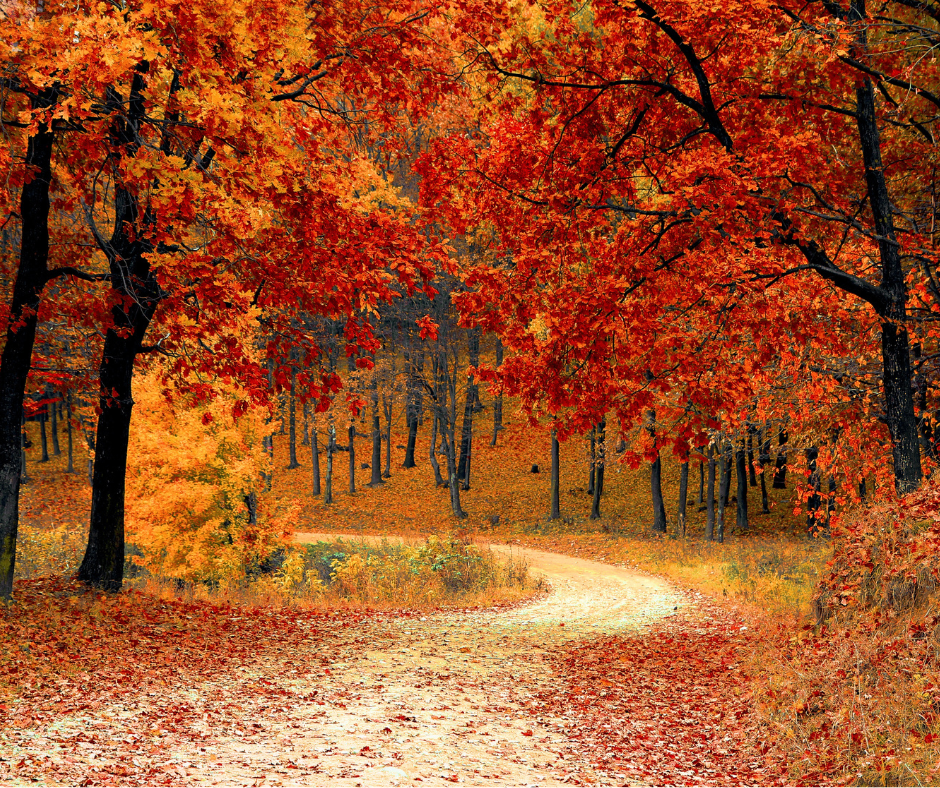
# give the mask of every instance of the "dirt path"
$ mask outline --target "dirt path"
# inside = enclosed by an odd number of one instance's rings
[[[246,783],[270,774],[272,759],[285,752],[284,745],[289,740],[290,782],[338,785],[442,785],[454,782],[464,784],[561,785],[578,775],[604,783],[587,764],[565,762],[559,755],[566,743],[561,720],[541,715],[534,696],[552,687],[553,678],[542,662],[551,649],[572,639],[639,629],[686,604],[666,583],[609,565],[515,546],[510,553],[527,561],[532,572],[545,576],[553,590],[543,598],[511,610],[440,614],[365,625],[354,642],[330,645],[333,662],[322,666],[325,705],[294,706],[287,717],[251,743],[232,741],[214,747],[214,760],[245,765],[227,774],[227,779]],[[314,541],[327,535],[297,534],[298,541]],[[205,772],[204,783],[215,782],[219,775]],[[495,551],[509,555],[510,547],[492,546]]]
[[[565,719],[548,713],[541,699],[565,691],[547,661],[556,649],[575,639],[638,631],[689,603],[667,584],[611,565],[513,546],[510,551],[547,579],[552,591],[535,601],[510,609],[425,615],[338,615],[318,624],[304,623],[294,635],[275,637],[276,613],[224,614],[224,626],[237,628],[239,618],[257,621],[252,641],[239,640],[237,650],[210,636],[204,643],[216,653],[201,653],[191,637],[153,657],[154,670],[140,670],[134,683],[122,684],[119,673],[129,657],[116,652],[111,667],[102,667],[100,677],[83,673],[55,680],[62,696],[46,689],[0,710],[13,721],[0,731],[0,784],[208,785],[212,784],[368,786],[475,785],[560,785],[567,782],[626,783],[625,777],[598,775],[588,763],[571,762]],[[316,541],[316,534],[298,534],[298,541]]]

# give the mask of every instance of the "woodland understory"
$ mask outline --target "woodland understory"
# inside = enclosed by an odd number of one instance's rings
[[[15,784],[368,783],[395,784],[936,784],[940,779],[940,333],[940,156],[940,6],[932,0],[591,0],[189,1],[4,0],[0,15],[0,780]]]

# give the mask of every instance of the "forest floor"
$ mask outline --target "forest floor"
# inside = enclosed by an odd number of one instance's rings
[[[662,580],[588,560],[514,547],[512,552],[548,581],[551,590],[529,602],[496,610],[382,613],[254,613],[196,603],[166,603],[139,595],[122,608],[120,598],[93,594],[65,584],[31,580],[21,602],[30,613],[30,598],[51,606],[82,607],[100,631],[85,631],[88,651],[100,650],[103,658],[92,664],[82,649],[58,670],[25,680],[26,691],[0,706],[8,725],[0,729],[0,781],[4,784],[239,784],[380,785],[743,784],[780,783],[779,766],[761,757],[741,655],[750,646],[747,626],[697,595],[679,591]],[[60,625],[54,643],[43,637],[43,625],[20,618],[22,647],[67,652],[73,645]],[[107,654],[111,638],[130,644],[130,651]]]

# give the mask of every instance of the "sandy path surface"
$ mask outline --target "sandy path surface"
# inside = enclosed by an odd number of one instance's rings
[[[322,666],[323,705],[295,706],[281,723],[266,729],[266,736],[251,742],[231,742],[213,747],[214,760],[245,765],[227,771],[227,779],[247,783],[271,774],[272,759],[279,753],[292,759],[289,783],[344,785],[562,785],[578,778],[604,783],[623,781],[593,773],[588,764],[566,762],[561,755],[565,747],[564,720],[541,715],[535,696],[555,686],[543,659],[553,648],[573,639],[641,629],[687,603],[666,583],[622,568],[541,551],[493,545],[493,551],[526,560],[532,572],[547,578],[552,592],[537,600],[510,610],[441,614],[362,625],[348,643],[330,644],[331,661]],[[310,542],[333,535],[297,534],[297,541]],[[210,771],[203,775],[205,784],[219,779]],[[292,694],[304,688],[290,685]]]

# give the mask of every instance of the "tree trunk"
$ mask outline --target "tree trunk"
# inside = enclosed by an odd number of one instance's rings
[[[356,494],[355,481],[355,443],[356,431],[355,424],[349,424],[348,432],[349,474],[349,484],[348,491],[350,495]]]
[[[0,598],[9,599],[12,593],[19,510],[19,489],[24,468],[21,421],[26,381],[30,368],[42,290],[46,282],[49,245],[48,217],[50,209],[51,160],[54,135],[45,123],[40,123],[35,133],[28,138],[25,165],[32,177],[22,188],[20,202],[21,233],[19,263],[15,276],[4,345],[0,359]],[[55,103],[56,95],[53,91],[45,90],[30,98],[32,110],[48,109]]]
[[[52,452],[55,457],[61,455],[58,433],[58,401],[50,402],[50,416],[51,414],[50,426],[52,446]]]
[[[144,230],[154,220],[141,212],[137,197],[118,182],[114,190],[115,230],[107,246],[115,305],[111,309],[113,324],[106,332],[100,368],[99,415],[95,443],[96,447],[88,544],[78,574],[79,579],[92,586],[111,591],[120,590],[123,581],[124,555],[124,511],[127,456],[133,403],[132,386],[134,361],[142,349],[142,341],[158,305],[161,291],[149,262],[152,249]],[[109,94],[108,104],[118,117],[113,123],[115,145],[110,156],[115,170],[122,151],[132,157],[138,144],[139,126],[144,113],[143,70],[138,68],[126,106],[116,94]]]
[[[677,533],[685,537],[687,521],[687,504],[689,473],[689,460],[681,462],[680,474],[679,497],[677,511]]]
[[[724,539],[724,535],[725,513],[730,495],[731,463],[730,449],[722,441],[720,453],[720,476],[718,500],[718,508],[716,520],[716,529],[715,537],[718,542],[722,543]]]
[[[289,431],[289,462],[288,469],[295,469],[300,467],[297,456],[296,404],[295,385],[295,372],[291,367],[288,402],[287,405],[288,409]]]
[[[444,421],[442,425],[442,436],[448,471],[448,484],[453,515],[459,519],[467,518],[467,514],[462,508],[460,497],[460,484],[457,477],[457,463],[454,426]]]
[[[600,519],[600,501],[603,490],[603,486],[605,462],[605,439],[606,417],[600,423],[597,430],[595,452],[595,469],[593,490],[592,507],[590,519]]]
[[[371,472],[369,487],[375,487],[384,484],[381,473],[381,443],[382,439],[379,406],[378,383],[374,375],[371,388],[372,414],[372,428],[371,437],[372,441]]]
[[[66,393],[66,408],[65,412],[67,437],[67,467],[65,472],[71,474],[76,473],[73,462],[73,429],[72,420],[71,397],[71,392]]]
[[[473,414],[478,402],[478,388],[474,377],[471,373],[467,379],[465,394],[465,402],[461,434],[460,453],[458,468],[458,480],[463,483],[462,489],[469,490],[470,464],[470,457],[472,449],[473,423]],[[479,329],[471,329],[468,334],[468,357],[469,365],[474,367],[479,364],[479,357],[480,335]]]
[[[788,442],[788,431],[783,427],[779,432],[778,440],[779,442],[779,447],[775,463],[775,469],[773,477],[772,486],[775,489],[786,489],[787,453],[786,445]]]
[[[27,436],[25,414],[21,418],[21,431],[20,435],[21,447],[21,483],[26,485],[30,480],[28,475],[27,456],[28,438]]]
[[[653,532],[666,534],[667,524],[666,512],[662,492],[662,464],[661,457],[657,448],[656,458],[651,464],[651,488],[653,515]],[[647,414],[648,421],[647,430],[651,438],[654,447],[657,447],[656,436],[656,409],[650,409]]]
[[[430,442],[429,458],[434,474],[436,487],[440,487],[444,486],[445,482],[442,476],[439,463],[437,459],[436,452],[438,437],[438,429],[439,417],[435,414],[432,420],[432,426]]]
[[[38,415],[38,420],[40,431],[41,455],[39,462],[48,462],[50,458],[48,451],[48,443],[46,425],[47,421],[48,405],[43,405]]]
[[[503,414],[503,398],[502,393],[498,393],[494,398],[493,409],[493,430],[491,442],[491,446],[496,446],[498,434],[503,428],[502,420]],[[501,368],[503,361],[503,346],[500,337],[496,336],[496,369]]]
[[[651,464],[651,487],[653,511],[653,531],[659,533],[666,533],[667,526],[666,513],[661,484],[662,465],[661,456],[657,453],[656,459]]]
[[[551,505],[550,520],[558,520],[560,517],[560,455],[559,444],[555,428],[553,427],[551,433]]]
[[[769,464],[771,459],[770,450],[769,430],[758,430],[757,435],[758,446],[759,450],[758,461],[760,465],[760,478],[762,509],[763,514],[770,514],[769,501],[766,480],[766,469]]]
[[[321,483],[320,462],[318,442],[318,434],[316,428],[309,430],[309,441],[311,449],[312,473],[312,494],[316,496],[321,494]]]
[[[590,437],[589,464],[589,472],[587,494],[592,495],[594,494],[596,474],[597,456],[596,436],[597,430],[596,426],[591,428]]]
[[[309,407],[308,403],[304,403],[302,408],[303,422],[303,432],[300,446],[309,446],[310,442]]]
[[[417,353],[417,362],[412,355],[407,359],[408,369],[408,376],[406,386],[406,420],[408,435],[404,462],[402,467],[407,468],[416,467],[415,456],[415,449],[421,411],[423,404],[422,383],[421,378],[424,366],[424,353]]]
[[[753,439],[754,430],[753,427],[747,427],[747,466],[749,478],[749,485],[752,487],[757,486],[756,471],[755,473],[754,462]]]
[[[393,403],[390,397],[388,401],[383,403],[386,422],[386,430],[384,434],[385,440],[385,465],[382,475],[383,479],[387,479],[391,477],[390,467],[391,463],[391,442],[392,420],[392,411]]]
[[[906,306],[908,295],[906,280],[893,220],[893,208],[884,172],[872,81],[866,75],[856,87],[857,112],[856,118],[868,189],[868,200],[872,213],[881,261],[881,289],[887,296],[886,303],[879,313],[882,318],[882,338],[883,381],[887,424],[892,438],[895,484],[898,494],[904,494],[920,487],[922,472],[917,421],[915,412]],[[859,21],[866,18],[864,3],[856,0],[852,4],[852,13]],[[864,26],[859,34],[861,47],[868,48]]]
[[[700,471],[699,478],[699,482],[697,500],[697,505],[703,505],[705,501],[705,461],[700,459],[699,466]]]
[[[328,438],[326,450],[327,452],[327,464],[325,484],[324,504],[333,504],[332,484],[333,478],[333,461],[336,445],[336,437],[335,426],[331,419],[328,432]]]
[[[746,448],[743,436],[740,445],[736,453],[737,495],[736,522],[736,532],[741,535],[748,527],[748,488],[747,461],[748,453],[753,454],[750,445]],[[753,461],[750,466],[753,474]],[[750,441],[750,433],[747,440]]]
[[[716,517],[716,506],[715,485],[716,469],[715,448],[713,444],[709,443],[707,450],[708,469],[707,502],[706,537],[708,541],[712,541],[714,536]]]

